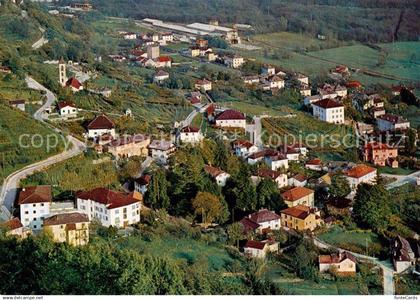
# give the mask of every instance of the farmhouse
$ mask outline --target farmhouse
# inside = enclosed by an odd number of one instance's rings
[[[320,120],[330,123],[340,124],[344,124],[344,106],[336,101],[331,99],[325,99],[312,103],[313,111],[313,115]]]
[[[61,243],[65,242],[70,245],[75,246],[82,246],[88,244],[89,240],[89,223],[88,215],[76,212],[74,213],[64,213],[51,216],[45,219],[43,223],[44,227],[44,231],[51,235],[53,240],[56,242]]]
[[[76,116],[77,114],[77,110],[76,106],[73,102],[69,101],[62,101],[58,103],[58,108],[59,114],[63,117]]]
[[[281,168],[283,168],[287,170],[289,168],[288,161],[287,157],[283,154],[281,152],[270,150],[266,150],[264,159],[266,164],[270,167],[271,170],[277,170]]]
[[[228,56],[224,57],[224,63],[227,67],[237,69],[235,68],[240,68],[244,63],[244,58],[240,56],[234,55],[232,56]]]
[[[195,127],[191,126],[185,126],[180,130],[179,135],[179,140],[183,143],[188,143],[195,144],[200,143],[203,139],[204,138],[201,132],[200,128]]]
[[[148,145],[149,153],[153,159],[158,162],[162,164],[166,164],[170,155],[176,151],[176,147],[171,141],[161,140],[154,140]]]
[[[194,86],[196,90],[202,91],[206,92],[212,90],[212,82],[207,80],[208,79],[204,79],[202,80],[198,80],[195,84]]]
[[[296,174],[296,175],[288,179],[288,185],[298,187],[302,187],[306,185],[307,183],[307,177],[305,175],[301,174]]]
[[[239,157],[246,158],[250,155],[254,153],[258,152],[258,147],[256,146],[252,143],[246,140],[241,140],[241,139],[233,142],[233,148],[235,155]]]
[[[293,207],[298,205],[302,205],[312,207],[314,207],[314,191],[310,189],[303,187],[295,187],[281,194],[282,198],[287,206],[289,207]]]
[[[246,119],[245,115],[238,111],[234,110],[225,110],[216,117],[216,121],[215,122],[217,127],[237,128],[241,128],[245,129],[246,127]]]
[[[352,190],[355,191],[360,183],[362,183],[375,184],[377,175],[377,171],[375,168],[365,165],[357,165],[345,173],[345,176]]]
[[[339,275],[355,275],[356,271],[356,259],[351,253],[344,251],[346,252],[341,252],[337,254],[323,255],[319,255],[319,268],[321,273],[331,271],[335,272]]]
[[[153,78],[153,80],[154,82],[159,84],[163,82],[167,79],[169,79],[169,73],[162,70],[158,70],[160,71],[156,72]]]
[[[390,246],[391,252],[391,256],[395,271],[399,273],[403,272],[412,267],[415,263],[415,255],[408,241],[404,238],[400,236],[396,236],[391,242]]]
[[[296,206],[287,208],[281,211],[280,210],[281,216],[281,226],[288,228],[297,230],[302,231],[308,230],[313,231],[321,222],[320,216],[318,211],[307,206],[298,205]]]
[[[25,111],[25,105],[26,101],[22,99],[17,99],[19,100],[10,100],[9,103],[10,106],[18,109],[22,111]]]
[[[144,195],[146,193],[148,185],[149,185],[152,178],[152,176],[147,174],[139,177],[134,180],[134,187],[135,191],[140,193]]]
[[[6,230],[5,231],[6,236],[15,236],[19,238],[24,238],[28,236],[32,233],[30,229],[23,226],[23,225],[19,219],[19,218],[15,217],[15,218],[9,220],[5,222],[0,224],[0,229]]]
[[[38,186],[33,186],[24,188],[20,191],[17,204],[19,205],[20,211],[20,219],[24,227],[28,227],[33,230],[38,230],[42,229],[44,217],[50,214],[50,208],[52,201],[52,191],[51,186],[47,185],[42,185]]]
[[[140,222],[140,217],[141,203],[142,197],[136,193],[126,194],[117,192],[104,188],[97,188],[90,191],[80,192],[76,194],[77,202],[77,208],[79,212],[87,215],[89,220],[95,219],[99,221],[102,225],[107,227],[112,226],[120,228],[121,227],[125,227]]]
[[[106,151],[112,154],[116,158],[121,159],[125,159],[134,156],[147,156],[148,152],[148,147],[150,143],[150,139],[148,136],[141,134],[137,134],[132,136],[128,135],[121,136],[118,138],[113,140],[105,146]]]
[[[396,159],[398,155],[398,148],[391,147],[386,144],[378,142],[370,142],[364,146],[364,160],[373,164],[381,166],[389,165],[394,168],[398,168],[398,162]]]
[[[260,210],[249,215],[241,220],[240,223],[244,226],[244,230],[248,228],[249,229],[255,228],[256,232],[260,233],[268,232],[272,230],[280,230],[280,216],[275,213],[274,211],[270,211],[266,209],[260,209]]]
[[[256,175],[259,180],[268,178],[272,180],[277,184],[278,188],[282,188],[286,186],[287,186],[288,181],[287,180],[287,175],[280,172],[266,169],[259,169],[256,173]]]
[[[83,86],[75,77],[70,77],[66,83],[66,87],[72,88],[71,89],[73,93],[83,90]]]
[[[316,171],[322,171],[322,161],[319,159],[312,159],[308,161],[307,161],[305,165],[305,168]]]
[[[255,258],[261,258],[261,259],[265,258],[267,253],[278,252],[278,243],[273,240],[259,241],[252,240],[248,240],[245,245],[244,248],[244,254],[247,256]]]
[[[380,116],[376,119],[378,128],[381,131],[389,131],[404,130],[410,128],[410,122],[405,119],[401,116],[389,114],[385,114]]]
[[[218,185],[222,187],[225,186],[227,179],[230,178],[230,174],[227,173],[220,169],[216,167],[212,167],[212,166],[207,165],[205,166],[204,167],[204,171],[208,174],[215,180]]]
[[[106,115],[102,115],[98,116],[88,124],[87,129],[88,127],[88,137],[91,138],[97,138],[105,134],[109,134],[110,136],[115,137],[115,126],[114,122],[109,119]]]

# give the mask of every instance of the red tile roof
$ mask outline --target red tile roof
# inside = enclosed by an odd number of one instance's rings
[[[275,171],[268,169],[259,169],[256,174],[258,177],[269,178],[273,179],[274,180],[279,177],[283,173],[276,171]]]
[[[201,79],[203,80],[199,80],[195,83],[199,85],[204,85],[209,84],[212,82],[206,79]]]
[[[25,104],[26,101],[23,99],[18,99],[16,100],[10,100],[9,103],[11,105]]]
[[[256,249],[263,250],[266,244],[262,242],[258,241],[250,240],[248,240],[245,245],[244,248],[252,248]]]
[[[237,140],[233,142],[234,147],[244,147],[248,149],[253,146],[255,145],[249,141],[245,140]]]
[[[246,119],[244,115],[240,112],[235,110],[226,110],[216,117],[216,120],[244,120]]]
[[[299,173],[299,174],[296,175],[292,178],[300,182],[303,182],[308,179],[307,178],[305,175]]]
[[[324,99],[313,103],[313,105],[326,109],[333,108],[343,107],[343,105],[332,99]]]
[[[346,87],[351,88],[361,88],[362,86],[362,84],[358,81],[349,81],[346,83]]]
[[[248,218],[252,221],[259,224],[261,223],[280,219],[280,216],[273,212],[266,209],[262,209],[257,212],[255,212],[249,215]]]
[[[187,127],[183,127],[181,130],[181,132],[188,133],[196,133],[200,131],[200,129],[196,127],[190,126],[185,126]]]
[[[43,203],[52,201],[52,193],[51,186],[47,185],[42,185],[38,186],[34,186],[23,188],[19,194],[18,203],[19,205],[24,204]]]
[[[68,106],[75,108],[76,107],[74,103],[71,101],[62,101],[58,103],[58,108],[60,109],[64,108]]]
[[[310,160],[307,162],[306,161],[306,165],[322,165],[322,161],[319,159],[314,159]]]
[[[79,89],[82,85],[76,78],[72,77],[66,82],[66,86],[68,86],[72,87],[76,89]]]
[[[376,169],[372,167],[365,165],[358,165],[346,172],[346,174],[348,177],[359,178],[376,171]]]
[[[347,259],[349,259],[355,263],[356,263],[356,259],[353,255],[348,252],[344,251],[346,252],[339,253],[338,255],[334,253],[335,254],[325,255],[320,255],[319,258],[319,263],[322,264],[337,264]]]
[[[253,221],[246,217],[242,219],[238,222],[243,226],[244,230],[245,235],[246,233],[255,231],[260,225],[257,223]]]
[[[105,205],[107,209],[112,209],[129,205],[134,204],[139,202],[139,200],[134,198],[132,194],[125,194],[118,192],[113,191],[105,188],[98,188],[88,191],[76,193],[78,199],[91,200]]]
[[[136,179],[135,178],[135,182],[139,184],[140,185],[148,185],[150,182],[152,178],[152,176],[150,175],[144,175],[140,177]]]
[[[385,120],[391,123],[396,124],[408,122],[408,121],[401,116],[389,114],[384,114],[384,115],[377,117],[380,119]]]
[[[89,222],[88,216],[84,214],[75,212],[76,213],[65,213],[54,215],[45,219],[44,221],[44,225],[47,226],[61,225],[68,224],[80,223],[85,222]]]
[[[305,219],[310,215],[311,211],[311,210],[308,206],[298,205],[296,206],[287,208],[281,211],[281,213],[297,218],[304,220]]]
[[[171,58],[167,56],[160,56],[158,59],[159,62],[170,62],[171,60]]]
[[[115,125],[112,120],[111,120],[105,115],[99,115],[101,116],[97,116],[94,120],[89,123],[88,128],[89,129],[95,130],[96,129],[114,129],[115,127]]]
[[[7,230],[8,231],[17,230],[15,229],[22,228],[23,226],[23,225],[19,219],[19,218],[16,217],[12,219],[0,224],[0,228],[3,228]]]
[[[162,70],[158,70],[160,71],[156,72],[154,76],[156,77],[169,76],[169,73]]]
[[[296,201],[302,198],[314,193],[314,191],[310,189],[303,187],[295,187],[281,194],[282,198],[287,201]]]
[[[216,177],[220,175],[221,174],[225,173],[224,171],[216,167],[211,166],[207,165],[205,165],[204,168],[205,172],[209,174],[211,176],[215,178]]]

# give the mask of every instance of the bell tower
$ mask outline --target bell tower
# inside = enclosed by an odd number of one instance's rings
[[[67,80],[66,69],[66,65],[65,61],[61,58],[58,65],[59,67],[59,82],[62,87],[64,87],[66,84]]]

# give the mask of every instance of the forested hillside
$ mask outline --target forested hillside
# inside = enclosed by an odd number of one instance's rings
[[[345,40],[356,40],[364,42],[386,42],[398,40],[417,40],[420,33],[420,2],[415,0],[276,0],[184,0],[163,0],[159,1],[139,0],[123,0],[119,1],[97,0],[91,0],[95,7],[105,14],[122,17],[130,17],[138,19],[147,17],[164,19],[179,22],[208,21],[212,19],[216,19],[223,23],[248,23],[254,25],[257,32],[271,32],[280,31],[305,32],[315,35],[319,33]]]

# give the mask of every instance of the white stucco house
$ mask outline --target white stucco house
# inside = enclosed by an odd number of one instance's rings
[[[377,175],[377,169],[374,168],[366,165],[361,164],[354,167],[346,172],[345,171],[345,176],[349,184],[352,191],[356,191],[358,185],[362,183],[374,184],[376,183]]]
[[[109,119],[106,115],[100,115],[90,122],[87,127],[88,131],[88,137],[91,138],[96,138],[100,137],[105,134],[110,134],[114,139],[116,135],[115,130],[115,125],[113,121]]]
[[[241,128],[245,129],[246,127],[246,119],[245,115],[238,111],[229,109],[224,111],[217,116],[215,120],[216,124],[217,127],[236,128]]]
[[[313,116],[322,121],[330,123],[339,124],[343,124],[345,119],[344,110],[344,105],[343,105],[332,99],[325,99],[312,103],[313,112]]]
[[[246,158],[250,155],[259,151],[258,147],[249,141],[240,139],[233,142],[233,149],[235,153],[235,155],[239,157]]]
[[[103,226],[107,227],[111,226],[119,228],[128,226],[140,222],[141,198],[141,194],[138,198],[136,193],[126,194],[117,192],[104,188],[97,188],[92,190],[78,193],[76,196],[77,200],[77,207],[78,211],[87,215],[90,221],[94,219],[98,220]]]
[[[218,185],[222,187],[225,186],[227,179],[230,178],[230,174],[216,167],[215,167],[207,165],[204,167],[204,171],[208,174],[215,180]]]
[[[149,152],[153,159],[157,162],[162,164],[166,164],[170,155],[176,151],[176,147],[171,141],[161,140],[154,140],[148,145]]]
[[[41,185],[39,186],[33,186],[24,188],[20,191],[17,204],[18,204],[20,211],[20,218],[22,225],[31,229],[35,231],[41,230],[43,226],[43,222],[44,218],[50,214],[50,209],[52,201],[52,191],[51,186],[47,185]]]
[[[387,131],[404,130],[410,128],[410,122],[402,117],[397,115],[387,114],[385,114],[380,116],[376,119],[378,128],[381,131]]]
[[[202,141],[204,137],[202,133],[201,132],[200,128],[195,127],[191,126],[185,126],[180,130],[179,135],[179,140],[183,143],[197,144],[201,142]]]
[[[62,101],[58,103],[58,107],[59,113],[62,117],[67,117],[76,116],[78,111],[75,104],[73,102],[69,101]]]

